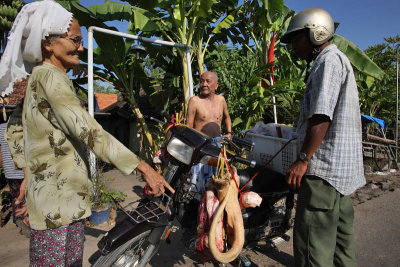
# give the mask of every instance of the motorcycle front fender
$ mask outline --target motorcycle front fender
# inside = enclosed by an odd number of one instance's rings
[[[159,223],[166,220],[160,220],[156,223],[145,221],[140,223],[136,223],[127,217],[125,219],[115,225],[116,226],[106,233],[98,243],[98,248],[102,255],[106,255],[134,237],[148,230],[152,230],[154,229],[161,230],[162,234],[165,225]],[[156,231],[158,235],[159,231]]]

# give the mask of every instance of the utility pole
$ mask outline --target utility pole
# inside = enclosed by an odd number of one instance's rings
[[[396,152],[395,156],[396,160],[396,165],[398,161],[397,151],[398,143],[398,117],[399,109],[398,105],[399,91],[399,58],[398,56],[399,44],[397,44],[396,49]]]

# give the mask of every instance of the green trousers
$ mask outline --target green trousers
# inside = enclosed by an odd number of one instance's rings
[[[353,228],[354,211],[350,196],[344,196],[334,189],[330,184],[319,178],[314,176],[304,176],[302,182],[298,195],[293,237],[294,254],[295,266],[320,266],[324,267],[339,266],[357,266],[355,251],[355,246]]]

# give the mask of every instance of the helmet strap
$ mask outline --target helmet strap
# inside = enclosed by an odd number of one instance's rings
[[[307,84],[307,81],[310,74],[309,70],[310,68],[311,60],[307,60],[306,63],[307,61],[306,74],[304,79],[304,83]]]
[[[317,56],[318,56],[321,51],[321,45],[314,45],[313,47],[312,56],[312,60],[315,60]]]
[[[309,73],[309,69],[312,61],[315,60],[321,51],[321,49],[320,49],[322,45],[313,45],[313,49],[312,53],[311,58],[310,58],[306,60],[307,64],[307,68],[306,75],[304,81],[306,84],[308,79]]]

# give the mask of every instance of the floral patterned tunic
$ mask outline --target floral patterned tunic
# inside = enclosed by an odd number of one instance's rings
[[[15,167],[19,169],[26,167],[24,153],[23,131],[22,120],[22,104],[17,104],[15,111],[11,115],[7,123],[6,131],[4,135],[5,139],[8,144],[10,152],[14,162]]]
[[[42,230],[59,227],[87,217],[91,215],[91,203],[93,199],[93,191],[92,184],[89,178],[89,166],[87,152],[87,147],[105,162],[112,163],[125,174],[129,174],[139,165],[140,159],[108,133],[92,118],[81,104],[75,93],[75,89],[65,72],[51,64],[44,62],[43,64],[35,67],[29,79],[25,99],[23,111],[23,125],[26,167],[28,183],[26,197],[31,228],[37,230]]]

